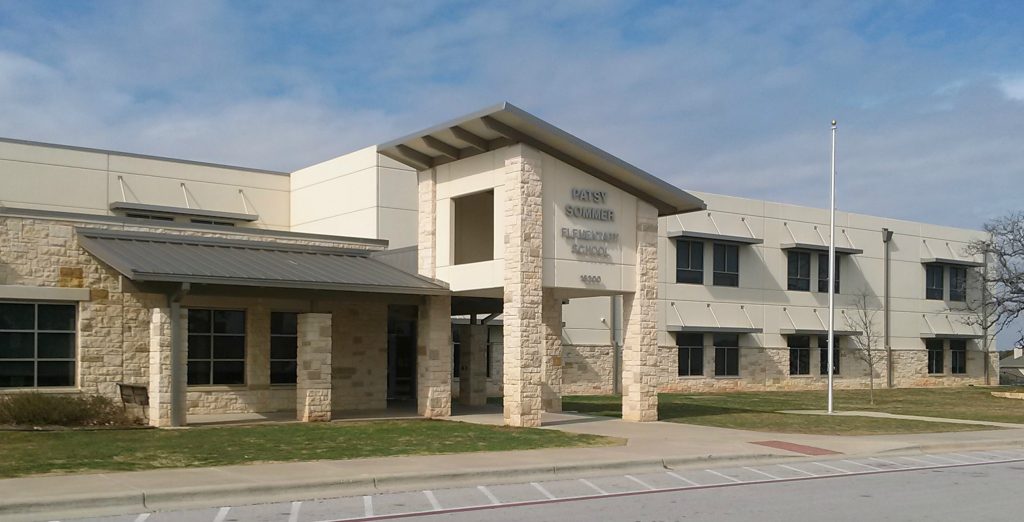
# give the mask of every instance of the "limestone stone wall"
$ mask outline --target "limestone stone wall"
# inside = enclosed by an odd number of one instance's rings
[[[386,408],[387,378],[387,305],[383,303],[345,303],[332,307],[334,336],[333,368],[332,379],[334,411],[356,410],[377,410]]]
[[[611,345],[563,345],[563,352],[564,356],[562,390],[563,395],[601,395],[613,393],[613,376],[614,368],[613,351]]]

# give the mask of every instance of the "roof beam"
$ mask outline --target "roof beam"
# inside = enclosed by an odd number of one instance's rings
[[[598,168],[572,157],[501,122],[490,116],[482,116],[480,119],[483,124],[490,129],[501,134],[514,141],[528,145],[618,188],[647,200],[657,208],[670,207],[668,204],[650,194],[637,194],[636,190],[630,187],[615,177]]]
[[[418,170],[426,170],[433,166],[433,158],[427,155],[417,151],[405,145],[399,144],[395,148],[398,152],[407,159],[417,164]]]
[[[481,137],[456,125],[450,128],[450,130],[456,138],[483,152],[490,150],[488,141]]]
[[[430,135],[424,135],[422,138],[425,144],[443,155],[455,160],[460,159],[460,150],[456,147],[444,142],[441,140]]]

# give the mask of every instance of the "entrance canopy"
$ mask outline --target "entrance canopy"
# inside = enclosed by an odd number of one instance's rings
[[[658,209],[659,215],[668,215],[704,209],[705,205],[702,200],[508,103],[504,102],[471,114],[381,145],[377,152],[421,171],[516,143],[525,144],[560,160],[607,183],[650,203]]]
[[[449,293],[448,287],[421,276],[408,273],[370,257],[370,251],[257,241],[187,236],[175,234],[113,231],[89,228],[77,228],[78,241],[84,249],[131,280],[138,282],[166,282],[385,293],[425,295],[444,295]]]

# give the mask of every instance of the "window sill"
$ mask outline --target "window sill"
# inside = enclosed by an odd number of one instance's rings
[[[83,392],[80,388],[72,386],[68,387],[20,387],[0,388],[0,395],[10,393],[30,393],[53,394],[63,395],[70,394],[82,394]]]
[[[814,377],[813,375],[807,374],[790,374],[789,376],[790,378],[801,379],[813,379]]]
[[[716,375],[712,377],[715,379],[730,380],[737,380],[741,378],[739,375]]]
[[[269,385],[270,389],[295,389],[297,388],[297,384],[292,384],[272,383]]]
[[[227,392],[248,391],[250,388],[246,385],[195,385],[191,386],[187,386],[187,391],[192,392]]]
[[[706,379],[707,377],[703,375],[677,375],[677,379],[680,380],[697,380]]]
[[[942,373],[928,373],[927,376],[930,377],[944,377],[948,376],[948,374]]]

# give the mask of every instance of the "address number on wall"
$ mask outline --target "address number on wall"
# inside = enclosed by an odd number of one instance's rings
[[[585,274],[580,276],[580,280],[584,283],[590,284],[594,284],[601,283],[602,280],[600,275],[593,275]]]

